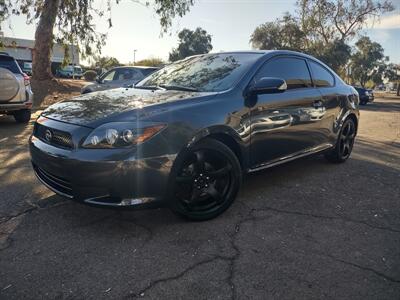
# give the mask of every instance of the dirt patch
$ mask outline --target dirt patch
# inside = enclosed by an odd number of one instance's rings
[[[87,82],[83,80],[61,79],[55,79],[43,81],[39,81],[32,79],[31,82],[34,95],[34,108],[43,108],[60,101],[64,100],[69,99],[80,94],[81,89]]]
[[[397,96],[395,92],[391,93],[382,91],[374,91],[374,94],[376,98],[382,98],[389,99],[400,100],[400,96]]]

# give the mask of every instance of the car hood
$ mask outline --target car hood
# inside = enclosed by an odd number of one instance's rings
[[[148,90],[129,88],[120,88],[104,91],[81,95],[70,100],[62,101],[47,108],[42,114],[44,117],[68,123],[90,127],[95,127],[102,123],[109,121],[120,114],[135,110],[140,112],[133,114],[129,114],[127,118],[132,120],[149,115],[154,108],[162,105],[169,106],[179,101],[186,100],[199,100],[198,98],[210,97],[217,93],[192,92],[171,90]],[[126,121],[127,114],[124,115],[124,121]]]

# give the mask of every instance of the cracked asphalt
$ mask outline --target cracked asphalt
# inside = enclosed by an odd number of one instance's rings
[[[27,142],[32,126],[16,125],[11,117],[0,117],[0,299],[227,299],[400,299],[400,99],[384,98],[362,108],[359,131],[353,154],[347,163],[338,165],[328,163],[320,156],[310,157],[248,176],[245,180],[239,197],[228,211],[216,219],[203,223],[183,221],[166,209],[121,212],[89,207],[66,200],[49,191],[36,180],[30,165]]]

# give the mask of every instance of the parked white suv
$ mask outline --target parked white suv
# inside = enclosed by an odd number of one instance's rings
[[[31,115],[31,110],[33,102],[33,93],[31,88],[29,76],[23,73],[20,67],[14,58],[5,53],[0,53],[0,114],[6,114],[13,115],[16,121],[20,123],[25,123],[29,122]]]

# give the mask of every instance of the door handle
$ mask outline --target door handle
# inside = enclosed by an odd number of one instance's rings
[[[317,100],[313,102],[313,107],[315,108],[319,108],[323,107],[323,101],[321,100]]]

